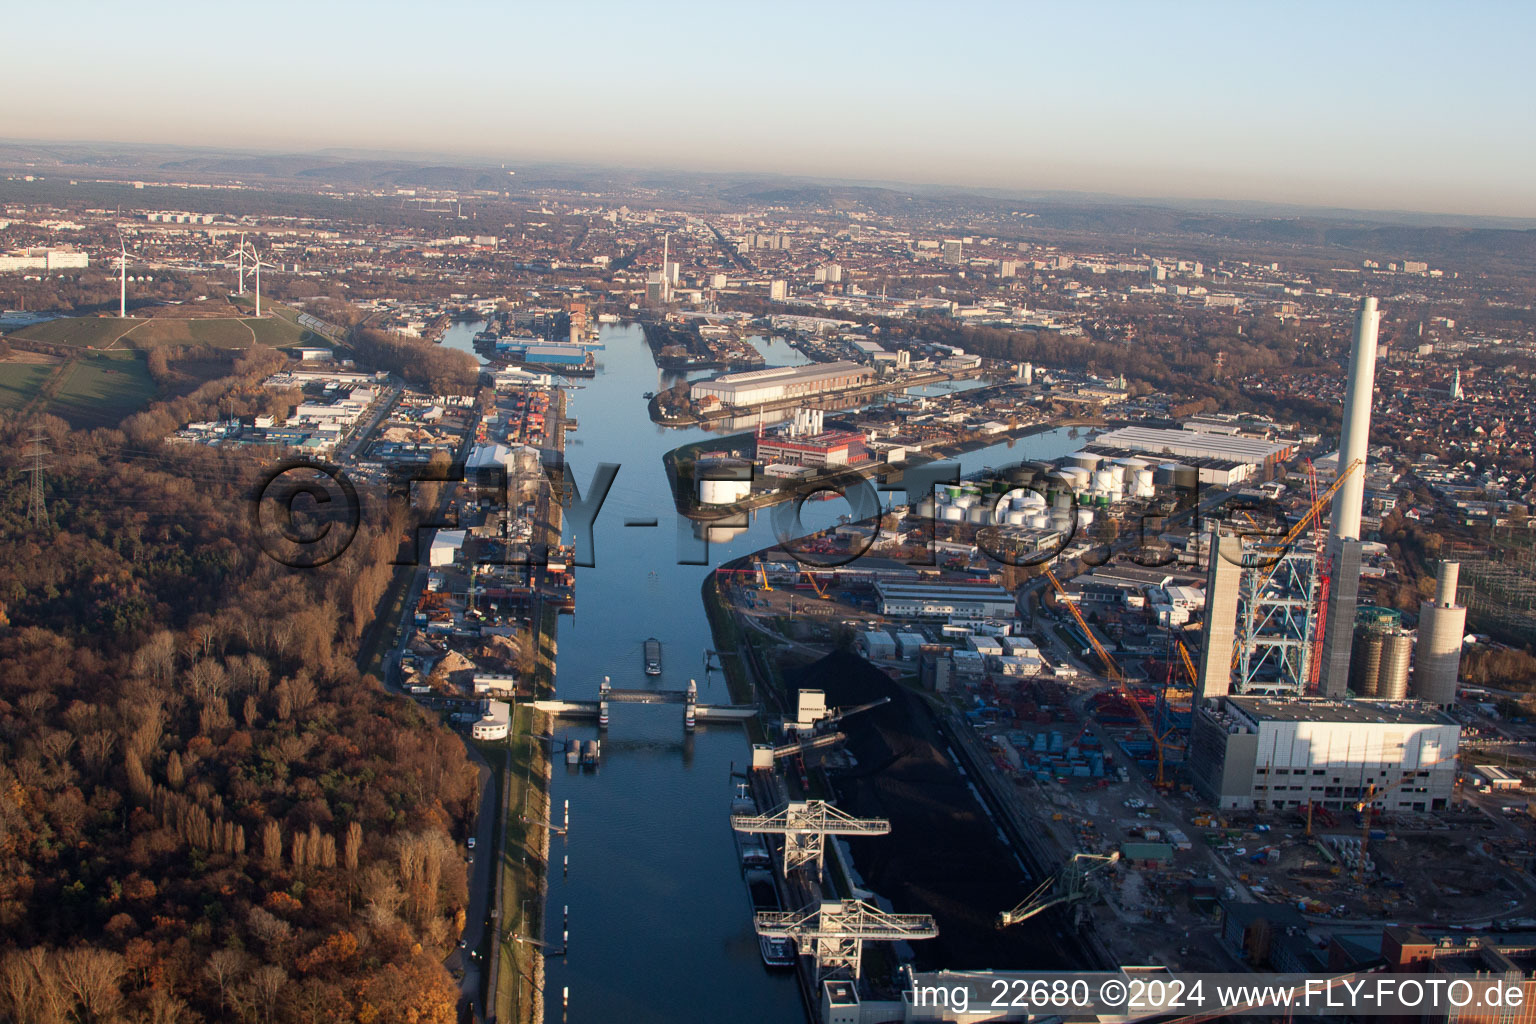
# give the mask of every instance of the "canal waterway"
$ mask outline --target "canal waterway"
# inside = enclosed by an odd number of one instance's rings
[[[727,818],[731,769],[743,769],[751,757],[745,731],[737,725],[707,725],[686,736],[679,705],[616,705],[603,740],[603,761],[598,771],[578,772],[556,759],[551,806],[570,800],[571,835],[552,846],[546,922],[558,946],[562,906],[570,907],[570,954],[546,963],[546,1017],[552,1021],[670,1024],[681,1019],[777,1024],[801,1019],[800,997],[791,972],[769,973],[761,961]],[[638,325],[604,327],[596,377],[572,382],[567,411],[580,425],[567,436],[566,459],[584,493],[599,462],[616,463],[620,469],[594,526],[593,567],[577,569],[576,613],[559,621],[556,685],[559,697],[593,700],[605,674],[616,688],[682,688],[695,678],[702,703],[730,703],[722,675],[704,672],[704,651],[714,646],[699,591],[710,568],[775,543],[771,512],[754,513],[747,528],[728,540],[717,536],[705,554],[692,523],[677,516],[662,457],[671,449],[710,437],[706,430],[662,428],[650,421],[643,395],[678,379],[658,372]],[[964,472],[1064,454],[1081,443],[1059,429],[958,456]],[[851,508],[841,499],[805,504],[805,532],[831,525]],[[770,366],[803,363],[806,359],[783,340],[755,339]],[[643,675],[642,643],[653,635],[663,643],[663,673],[659,680]],[[471,339],[481,323],[452,325],[442,343],[472,352]],[[556,738],[597,738],[595,726],[560,721]],[[569,1017],[562,1017],[562,991],[570,988]],[[567,853],[571,862],[568,878],[558,868]],[[657,527],[625,526],[653,518]]]

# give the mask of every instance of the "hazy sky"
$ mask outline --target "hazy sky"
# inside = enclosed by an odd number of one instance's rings
[[[1156,3],[787,2],[459,3],[267,3],[20,3],[7,11],[7,87],[0,102],[0,136],[304,149],[337,146],[475,155],[507,161],[552,159],[1042,189],[1108,191],[1126,195],[1252,199],[1359,207],[1536,216],[1536,75],[1528,51],[1536,32],[1536,3]]]

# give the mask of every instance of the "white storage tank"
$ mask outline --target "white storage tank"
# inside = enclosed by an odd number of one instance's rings
[[[1140,498],[1150,498],[1155,495],[1154,472],[1149,468],[1135,469],[1132,490],[1135,497]]]
[[[979,500],[977,496],[973,494],[962,494],[955,497],[952,502],[953,506],[964,509],[967,509],[975,505]]]
[[[698,483],[699,499],[701,503],[714,505],[731,504],[741,501],[750,495],[751,482],[747,480],[701,479]]]
[[[978,504],[973,506],[968,510],[967,517],[968,521],[975,524],[989,524],[993,522],[993,509],[984,504]]]
[[[941,516],[943,520],[956,522],[963,521],[965,517],[965,509],[956,505],[947,505],[942,508]]]
[[[1006,522],[1010,525],[1028,525],[1034,517],[1030,512],[1023,510],[1012,510],[1006,513]]]
[[[1045,529],[1049,526],[1051,517],[1048,513],[1042,512],[1035,512],[1028,516],[1027,523],[1031,528],[1038,529]]]
[[[1092,488],[1096,491],[1107,494],[1118,489],[1119,482],[1114,473],[1107,470],[1099,470],[1093,474],[1092,483]]]
[[[1087,528],[1094,520],[1095,514],[1094,510],[1087,508],[1079,508],[1077,511],[1077,525],[1079,530]]]
[[[1102,460],[1102,456],[1095,454],[1081,451],[1067,456],[1064,464],[1065,468],[1079,468],[1091,470],[1099,466]]]

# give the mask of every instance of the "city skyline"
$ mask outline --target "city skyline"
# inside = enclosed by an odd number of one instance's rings
[[[14,56],[17,77],[52,82],[8,118],[7,136],[51,141],[90,140],[299,151],[329,148],[408,151],[516,164],[553,161],[1176,199],[1204,199],[1503,217],[1536,217],[1536,190],[1527,173],[1536,151],[1529,133],[1501,129],[1529,122],[1536,89],[1516,50],[1534,16],[1512,5],[1473,8],[1442,24],[1428,5],[1364,5],[1340,13],[1310,4],[1271,24],[1258,13],[1198,5],[1154,12],[1123,4],[1101,4],[1096,18],[1048,8],[948,7],[942,20],[919,8],[814,8],[793,4],[751,14],[679,4],[645,25],[610,5],[489,11],[452,5],[427,19],[400,5],[372,9],[370,17],[277,4],[258,23],[199,8],[197,18],[97,8],[88,38],[38,8],[18,14],[15,37],[34,41]],[[838,46],[818,55],[816,39],[838,39]],[[303,46],[304,35],[328,39],[324,49]],[[178,47],[177,60],[140,59]],[[67,52],[71,74],[53,74]]]

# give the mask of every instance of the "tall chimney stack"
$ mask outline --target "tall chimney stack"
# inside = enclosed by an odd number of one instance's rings
[[[1379,322],[1376,298],[1362,298],[1349,364],[1337,469],[1342,474],[1357,460],[1362,464],[1341,483],[1332,505],[1329,546],[1332,561],[1330,573],[1330,594],[1324,632],[1321,689],[1323,696],[1338,697],[1346,692],[1359,585],[1361,556],[1360,529],[1363,504]]]

